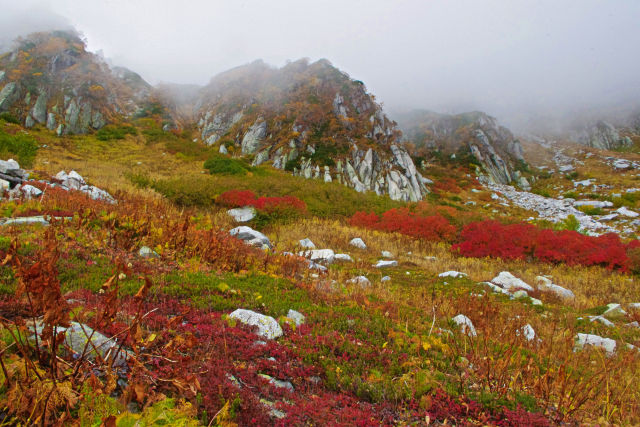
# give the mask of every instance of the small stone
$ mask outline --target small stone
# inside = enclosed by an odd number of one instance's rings
[[[159,255],[157,253],[147,246],[143,246],[139,249],[138,254],[139,256],[145,258],[157,258]]]
[[[296,310],[290,309],[288,312],[286,317],[287,317],[293,320],[297,327],[305,323],[305,316]]]
[[[612,339],[608,338],[604,338],[597,335],[590,334],[578,333],[576,336],[576,346],[579,350],[586,346],[590,346],[603,348],[606,352],[610,354],[614,352],[616,348],[616,341]]]
[[[394,260],[380,260],[373,266],[376,268],[383,268],[394,267],[398,266],[398,262]]]
[[[329,264],[333,262],[335,257],[334,251],[330,249],[314,249],[311,250],[299,252],[300,256],[307,258],[314,262],[323,262]]]
[[[299,240],[299,246],[303,247],[304,248],[315,249],[316,247],[316,245],[308,238],[304,238],[306,239]]]
[[[367,277],[363,276],[358,276],[348,280],[347,283],[357,284],[364,288],[371,286],[371,282],[370,281]]]
[[[615,303],[611,303],[607,305],[607,310],[603,313],[603,317],[605,315],[625,315],[627,314],[625,310],[623,309],[622,308],[620,304]]]
[[[387,258],[393,258],[393,254],[391,252],[387,251],[382,251],[381,254],[382,257]]]
[[[530,324],[526,324],[524,327],[523,326],[519,332],[518,330],[518,335],[522,334],[527,341],[532,341],[536,336],[535,330],[533,328]]]
[[[354,238],[348,243],[352,246],[362,249],[367,249],[367,247],[363,240],[360,238]]]
[[[461,332],[470,336],[474,338],[477,334],[474,326],[471,320],[466,316],[462,314],[459,314],[452,319],[454,323],[460,326]]]
[[[353,262],[353,260],[351,256],[347,254],[335,254],[334,259],[336,261],[349,262]]]
[[[467,274],[461,272],[455,271],[448,271],[441,273],[437,276],[440,277],[445,277],[460,278],[467,277]]]
[[[382,276],[381,282],[384,282],[391,281],[391,280],[390,276],[384,276],[383,278]]]
[[[502,287],[507,290],[518,289],[523,289],[527,291],[534,291],[534,288],[529,285],[509,272],[503,271],[497,276],[492,279],[491,282]]]

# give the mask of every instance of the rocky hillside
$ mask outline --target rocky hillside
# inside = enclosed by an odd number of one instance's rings
[[[426,185],[429,181],[418,173],[411,158],[400,141],[400,134],[395,123],[386,116],[371,94],[367,93],[363,83],[352,79],[325,60],[312,63],[301,59],[280,69],[272,68],[260,61],[236,68],[216,76],[202,91],[196,109],[198,128],[202,142],[219,147],[219,153],[249,156],[254,166],[270,161],[276,168],[291,171],[294,175],[340,182],[360,192],[371,190],[379,194],[388,194],[395,200],[419,201],[428,191]]]
[[[591,124],[576,132],[572,137],[576,142],[590,147],[609,150],[614,150],[632,146],[633,142],[629,136],[624,135],[625,131],[620,132],[620,130],[610,123],[604,120],[600,120]]]
[[[59,135],[68,134],[86,133],[92,129],[99,129],[108,123],[136,112],[149,96],[152,87],[137,74],[124,68],[111,69],[100,57],[87,51],[84,41],[75,33],[56,31],[45,33],[36,33],[17,40],[13,49],[0,57],[0,112],[8,113],[29,128],[41,123]]]
[[[517,169],[524,163],[523,151],[520,143],[508,129],[498,125],[496,119],[482,112],[472,112],[454,115],[440,114],[428,111],[420,110],[398,116],[398,122],[406,141],[413,143],[417,154],[422,155],[437,153],[443,153],[448,156],[455,155],[471,155],[473,161],[480,166],[479,174],[489,183],[504,184],[515,183],[528,190],[529,184],[525,177]]]

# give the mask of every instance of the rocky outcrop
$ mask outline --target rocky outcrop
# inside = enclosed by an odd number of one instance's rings
[[[473,112],[454,115],[439,114],[426,111],[415,111],[398,117],[400,127],[406,141],[414,143],[419,153],[426,154],[434,151],[443,152],[447,157],[470,154],[474,162],[479,166],[477,172],[486,183],[508,184],[514,183],[524,189],[530,189],[530,184],[516,169],[516,164],[524,161],[524,154],[521,144],[507,128],[498,125],[496,119],[482,112]]]
[[[576,140],[580,143],[587,146],[601,149],[614,150],[623,147],[631,146],[633,141],[628,137],[622,137],[613,125],[605,121],[600,120],[578,134]]]
[[[137,74],[125,69],[112,70],[101,57],[86,51],[84,41],[74,32],[55,31],[48,33],[37,33],[29,35],[16,41],[14,50],[0,59],[0,69],[14,70],[3,77],[4,85],[0,91],[0,112],[7,111],[21,120],[25,127],[44,125],[51,131],[56,131],[58,135],[86,133],[105,126],[109,120],[128,117],[139,111],[142,105],[148,102],[152,88]]]
[[[250,158],[253,167],[269,162],[276,168],[286,170],[307,179],[321,179],[326,182],[338,182],[360,192],[373,191],[380,195],[387,194],[394,200],[415,201],[422,199],[427,192],[430,181],[421,175],[400,140],[400,132],[367,92],[361,82],[355,81],[325,60],[311,63],[299,60],[280,69],[272,68],[259,61],[218,75],[201,92],[196,119],[201,140],[209,145],[220,144],[219,153],[239,153]],[[226,150],[234,144],[237,150]]]

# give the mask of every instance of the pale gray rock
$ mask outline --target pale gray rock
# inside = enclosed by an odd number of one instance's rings
[[[42,195],[42,190],[39,189],[31,185],[24,185],[20,187],[20,191],[23,196],[28,199],[38,197]]]
[[[0,112],[8,110],[14,101],[17,99],[18,95],[17,86],[15,82],[8,82],[3,88],[0,92]]]
[[[624,216],[632,218],[636,218],[636,217],[640,216],[640,213],[633,211],[623,206],[616,210],[617,213]]]
[[[445,278],[449,277],[452,278],[460,278],[467,277],[467,274],[461,272],[455,271],[448,271],[438,274],[438,277]]]
[[[353,261],[352,257],[348,254],[335,254],[334,259],[334,261],[349,262],[353,262]]]
[[[379,260],[373,267],[378,268],[398,267],[398,262],[394,260]]]
[[[538,289],[542,291],[547,292],[553,293],[559,297],[564,299],[571,300],[575,299],[575,295],[572,291],[555,284],[548,278],[543,276],[537,276],[536,279]]]
[[[518,335],[522,334],[523,337],[528,341],[532,341],[535,339],[536,335],[535,331],[531,325],[527,324],[521,328],[518,332]]]
[[[225,145],[223,144],[221,144],[219,148],[219,153],[224,154],[228,154],[228,151]]]
[[[367,277],[363,276],[358,276],[348,280],[347,283],[357,284],[364,288],[371,286],[371,282],[370,281]]]
[[[45,123],[47,119],[47,109],[46,109],[48,98],[46,93],[42,92],[38,97],[34,106],[31,111],[31,116],[39,123]]]
[[[240,226],[230,230],[230,235],[234,236],[252,245],[262,247],[267,246],[265,247],[272,248],[271,243],[267,236],[247,226]]]
[[[246,222],[250,221],[254,219],[256,215],[256,211],[254,207],[250,206],[244,206],[246,207],[230,209],[226,213],[232,217],[233,217],[234,221],[239,222]]]
[[[157,258],[159,255],[157,253],[147,246],[143,246],[138,250],[138,255],[143,258]]]
[[[237,309],[229,315],[231,318],[236,319],[242,323],[251,326],[255,326],[258,330],[257,335],[267,339],[274,339],[283,335],[282,329],[276,320],[272,317],[261,314],[250,310],[242,309]]]
[[[490,281],[494,284],[500,286],[508,291],[522,289],[528,291],[534,291],[534,288],[525,282],[515,276],[509,272],[505,271],[498,273],[498,276],[495,277]]]
[[[381,254],[382,257],[387,258],[393,258],[393,254],[391,252],[387,251],[382,251]]]
[[[303,239],[299,240],[299,246],[304,248],[315,249],[316,247],[314,243],[308,238]]]
[[[262,118],[257,119],[244,136],[241,144],[242,154],[251,154],[255,153],[258,149],[261,143],[264,139],[266,135],[267,125]]]
[[[49,226],[49,221],[42,216],[33,216],[31,217],[5,218],[0,218],[0,226],[25,225],[33,225],[35,224],[45,226]]]
[[[299,252],[300,257],[301,256],[309,259],[313,262],[321,262],[329,264],[333,262],[335,257],[334,251],[330,249],[313,249],[311,250],[303,251]]]
[[[46,126],[48,130],[53,131],[56,127],[57,126],[56,117],[54,113],[51,112],[47,114],[47,119]]]
[[[289,309],[289,310],[286,317],[291,318],[289,319],[293,320],[297,327],[303,324],[304,324],[306,319],[304,315],[297,311],[292,309]]]
[[[462,314],[459,314],[452,319],[453,322],[460,327],[461,332],[471,337],[476,337],[477,335],[475,328],[471,320],[466,316]]]
[[[578,333],[576,336],[576,348],[581,349],[588,346],[598,347],[604,349],[607,353],[611,354],[615,352],[616,346],[616,341],[612,339],[608,338],[604,338],[597,335],[590,334]]]
[[[620,304],[616,303],[611,303],[607,305],[607,308],[603,315],[627,315],[626,311],[622,308]]]

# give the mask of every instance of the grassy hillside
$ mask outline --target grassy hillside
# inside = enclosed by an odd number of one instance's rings
[[[638,277],[618,269],[541,262],[536,259],[466,258],[451,250],[465,225],[489,218],[515,223],[527,218],[530,213],[500,204],[470,176],[468,165],[453,162],[428,169],[436,190],[425,202],[406,204],[319,180],[306,180],[265,166],[253,167],[241,161],[229,170],[203,166],[217,154],[192,141],[190,133],[162,132],[160,121],[142,120],[107,134],[56,137],[38,126],[26,134],[15,124],[0,122],[0,140],[36,140],[32,177],[47,179],[61,170],[77,170],[87,181],[114,194],[117,205],[89,199],[84,193],[48,187],[40,198],[0,201],[0,217],[53,214],[71,218],[51,221],[50,226],[0,226],[0,333],[2,337],[0,405],[5,422],[22,424],[145,425],[504,425],[607,424],[636,425],[640,422],[640,387],[635,377],[640,365],[640,353],[625,344],[640,345],[640,329],[629,325],[640,320],[640,312],[628,304],[640,301]],[[274,245],[273,251],[253,248],[224,232],[237,225],[226,213],[218,197],[228,190],[251,190],[259,197],[293,196],[305,202],[306,212],[247,223],[265,233]],[[89,349],[74,357],[60,340],[53,345],[54,329],[44,329],[44,343],[30,339],[33,317],[44,316],[44,325],[69,325],[71,321],[91,327],[127,351],[127,369]],[[356,211],[381,214],[395,208],[395,217],[403,220],[442,217],[456,232],[440,241],[411,237],[425,232],[417,219],[415,229],[354,226],[352,216]],[[533,286],[542,274],[576,295],[568,301],[537,288],[521,299],[494,292],[484,283],[506,270]],[[299,239],[309,238],[319,247],[349,254],[354,262],[334,262],[325,273],[309,268],[304,260],[284,253],[299,251]],[[283,337],[270,341],[228,315],[240,307],[273,317],[283,329]],[[599,348],[575,349],[577,333],[591,333],[617,340],[617,350],[610,354]],[[605,315],[611,326],[589,317],[603,314],[608,303],[620,303],[626,312]],[[452,319],[462,313],[473,323],[476,335],[463,331]],[[384,250],[399,264],[385,269],[374,268]],[[301,326],[288,317],[291,308],[307,317]],[[366,250],[348,244],[354,236],[364,239]],[[458,278],[438,276],[451,269],[467,274]],[[0,146],[3,156],[18,154],[12,145]],[[150,257],[139,255],[143,245],[156,252]],[[350,280],[365,275],[370,284]],[[529,341],[526,324],[536,332]]]

